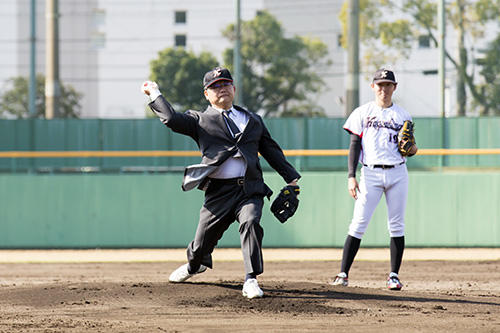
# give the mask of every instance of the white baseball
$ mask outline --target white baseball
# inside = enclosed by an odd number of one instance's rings
[[[141,88],[142,92],[147,95],[151,95],[149,94],[154,90],[158,90],[158,86],[155,82],[151,81],[146,81],[142,84]]]

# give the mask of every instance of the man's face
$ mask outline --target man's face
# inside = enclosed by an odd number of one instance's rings
[[[235,92],[235,88],[231,81],[222,80],[216,82],[207,88],[204,92],[206,98],[210,103],[212,105],[218,108],[225,109],[229,109],[232,105],[234,98]]]
[[[373,91],[374,91],[376,100],[380,106],[390,106],[392,103],[392,96],[395,90],[396,90],[397,84],[396,84],[389,82],[381,82],[379,83],[372,83],[371,86]]]

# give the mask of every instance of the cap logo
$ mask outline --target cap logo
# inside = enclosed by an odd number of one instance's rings
[[[383,71],[381,74],[382,79],[383,78],[386,78],[388,73],[387,71]]]
[[[213,73],[214,78],[219,77],[222,73],[221,74],[221,69],[219,68],[215,69],[214,69],[212,73]]]

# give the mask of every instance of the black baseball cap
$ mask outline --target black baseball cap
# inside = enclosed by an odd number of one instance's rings
[[[389,83],[397,84],[394,73],[393,71],[382,68],[375,72],[372,83],[391,82]]]
[[[211,85],[216,82],[219,81],[223,80],[233,82],[233,79],[228,69],[220,67],[216,67],[210,71],[205,74],[203,80],[203,84],[205,91]]]

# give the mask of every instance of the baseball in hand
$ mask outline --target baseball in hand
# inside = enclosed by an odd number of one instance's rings
[[[158,86],[155,82],[149,81],[145,81],[142,85],[141,89],[143,93],[149,96],[153,91],[154,90],[158,90]]]
[[[409,156],[412,156],[416,154],[418,150],[417,146],[416,145],[412,145],[414,146],[411,146],[408,153],[409,153]]]

